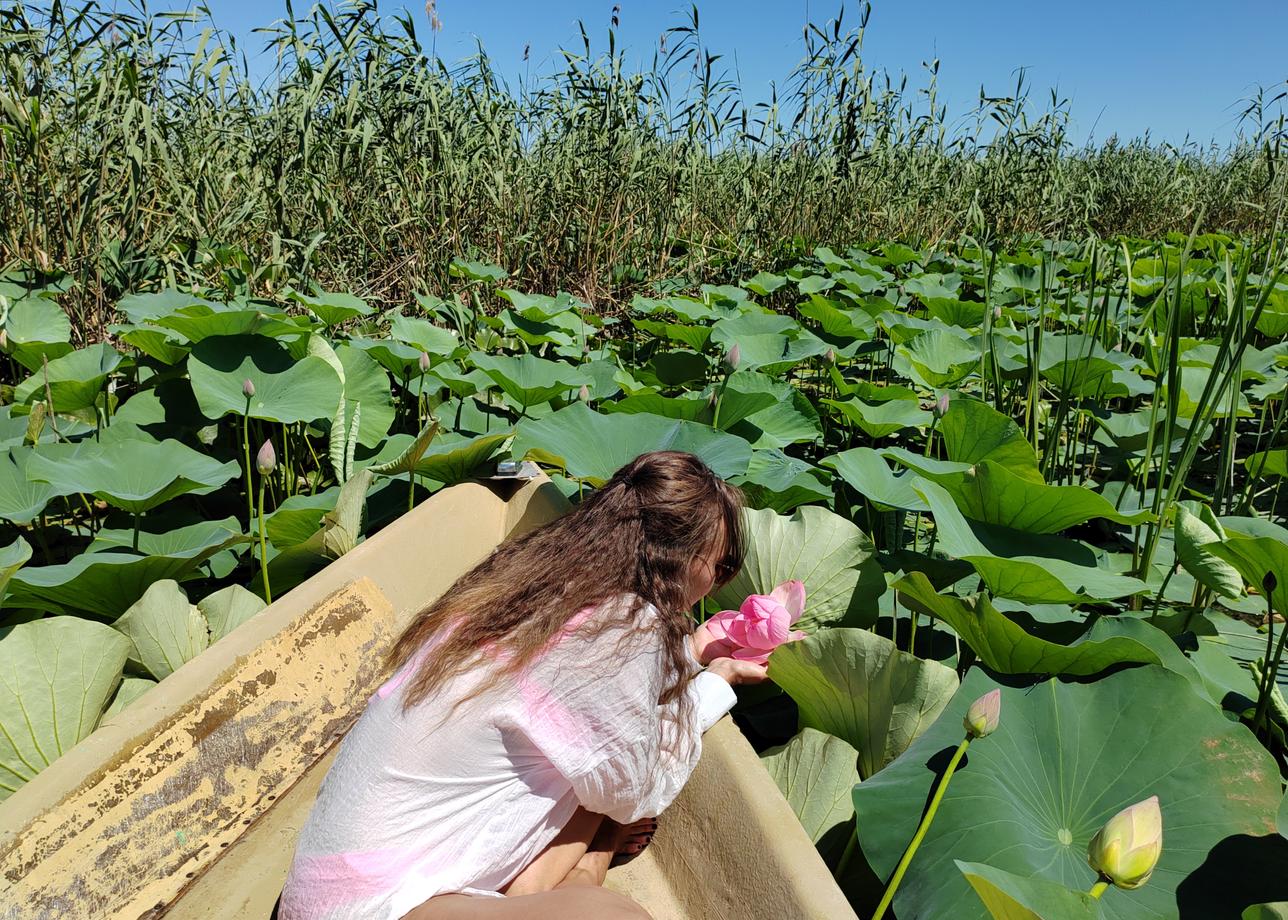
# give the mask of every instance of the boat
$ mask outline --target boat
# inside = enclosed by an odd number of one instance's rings
[[[568,508],[564,497],[545,476],[468,483],[441,490],[251,618],[109,719],[0,805],[0,917],[4,920],[79,920],[83,918],[181,918],[185,920],[267,920],[272,913],[293,855],[295,841],[342,738],[381,681],[380,658],[411,617],[502,541],[551,520]],[[657,920],[850,920],[856,917],[789,805],[728,716],[705,734],[702,760],[680,796],[664,814],[652,845],[641,856],[609,873],[607,885],[634,898]]]

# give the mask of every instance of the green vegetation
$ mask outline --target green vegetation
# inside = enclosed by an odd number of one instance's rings
[[[691,450],[748,496],[746,566],[696,612],[702,618],[796,578],[806,587],[800,639],[773,650],[769,683],[744,694],[734,713],[860,914],[889,906],[898,917],[1272,916],[1255,905],[1285,900],[1288,754],[1288,522],[1281,490],[1288,468],[1288,249],[1282,225],[1285,128],[1266,98],[1249,99],[1245,135],[1225,151],[1069,142],[1063,103],[1034,114],[1024,92],[981,102],[973,130],[952,133],[929,74],[926,99],[862,67],[860,30],[815,27],[781,106],[747,104],[702,45],[697,16],[668,33],[649,72],[625,72],[619,52],[569,54],[561,72],[510,89],[483,54],[455,69],[426,58],[408,19],[382,23],[367,4],[272,27],[278,70],[259,88],[205,13],[136,17],[29,5],[0,10],[0,706],[0,798],[10,793],[165,676],[436,489],[489,474],[501,458],[536,460],[573,502],[647,449]],[[1162,817],[1126,859],[1121,835]],[[989,700],[988,735],[971,727]]]
[[[438,487],[484,474],[503,456],[537,460],[574,502],[640,451],[666,447],[693,451],[747,493],[750,548],[743,571],[703,606],[703,616],[796,577],[807,589],[802,640],[776,649],[769,661],[776,687],[742,700],[740,719],[765,751],[766,762],[857,906],[870,911],[910,836],[971,700],[1001,688],[1001,724],[962,761],[893,898],[899,916],[986,915],[985,901],[1071,903],[1098,917],[1193,903],[1220,914],[1239,896],[1203,883],[1228,836],[1247,835],[1252,861],[1282,859],[1288,842],[1273,831],[1285,767],[1288,537],[1281,500],[1288,378],[1288,286],[1284,247],[1211,234],[1172,242],[1094,241],[983,250],[971,239],[927,249],[892,243],[838,253],[824,247],[779,274],[761,272],[741,283],[635,297],[625,317],[605,316],[575,296],[521,293],[499,266],[455,260],[456,292],[385,311],[350,294],[288,290],[277,300],[167,289],[123,297],[110,343],[72,348],[62,288],[13,272],[2,283],[6,382],[0,416],[4,654],[17,675],[0,703],[6,788],[15,788],[97,723],[261,608]],[[1099,886],[1085,859],[1088,842],[1112,815],[1156,794],[1167,831],[1158,869],[1139,891]],[[1008,830],[972,835],[985,822]]]
[[[314,282],[388,304],[450,289],[449,262],[456,256],[505,265],[521,290],[570,290],[599,309],[626,302],[643,281],[680,277],[692,283],[736,281],[807,255],[816,246],[888,238],[928,247],[968,232],[984,243],[1024,233],[1045,237],[1186,232],[1202,213],[1206,228],[1253,236],[1275,227],[1285,183],[1284,126],[1272,87],[1245,100],[1238,138],[1228,149],[1111,140],[1089,147],[1070,137],[1066,101],[1032,99],[1025,81],[982,97],[974,112],[949,112],[938,99],[936,61],[909,81],[865,66],[861,47],[867,4],[845,21],[810,26],[804,59],[767,100],[744,98],[719,50],[706,47],[696,10],[664,35],[646,70],[634,73],[611,31],[602,47],[584,35],[555,72],[511,83],[483,51],[461,65],[439,61],[405,15],[380,19],[373,4],[361,0],[331,14],[322,8],[266,26],[253,41],[271,47],[277,65],[264,81],[251,77],[242,51],[203,9],[139,17],[89,4],[10,3],[0,10],[0,262],[68,272],[78,282],[68,300],[78,345],[98,341],[121,295],[150,287],[212,285],[263,294]]]

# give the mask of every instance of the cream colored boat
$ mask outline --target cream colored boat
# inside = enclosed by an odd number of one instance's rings
[[[563,511],[564,500],[546,479],[522,483],[464,484],[442,491],[294,590],[171,675],[0,804],[0,919],[61,920],[170,917],[198,920],[267,919],[282,886],[297,835],[341,739],[379,683],[379,657],[413,614],[505,538],[542,524]],[[728,717],[707,733],[702,762],[682,794],[664,816],[656,839],[643,856],[609,874],[609,885],[634,897],[658,920],[853,920],[854,914],[779,791]]]

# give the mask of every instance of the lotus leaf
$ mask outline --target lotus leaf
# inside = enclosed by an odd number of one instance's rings
[[[237,518],[229,517],[218,521],[201,521],[164,532],[156,533],[141,530],[138,535],[138,552],[145,555],[170,556],[180,556],[199,551],[214,544],[234,545],[240,541],[246,541],[251,538],[242,534]],[[94,552],[114,548],[131,548],[134,540],[134,531],[126,529],[103,528],[96,534],[87,551]]]
[[[600,408],[602,412],[611,414],[618,413],[631,414],[646,413],[664,417],[689,421],[699,421],[705,424],[710,424],[712,417],[712,408],[707,399],[697,395],[678,397],[665,397],[658,394],[642,394],[628,397],[617,401],[603,403]]]
[[[1079,641],[1066,645],[1048,641],[1029,634],[1020,626],[995,608],[986,594],[963,598],[938,594],[923,573],[913,572],[893,584],[908,606],[944,621],[967,643],[985,665],[1000,673],[1086,676],[1100,673],[1113,666],[1125,663],[1162,663],[1159,656],[1148,646],[1128,636],[1113,636],[1095,640],[1089,635]],[[1134,626],[1153,627],[1133,621]],[[1171,642],[1160,632],[1162,641]]]
[[[732,427],[730,432],[745,438],[755,449],[782,448],[795,443],[818,441],[822,436],[821,423],[817,412],[806,395],[795,388],[788,388],[781,400],[754,413]]]
[[[16,573],[10,583],[10,597],[13,606],[57,612],[65,611],[80,612],[110,618],[118,617],[155,582],[167,578],[182,580],[191,576],[202,563],[219,552],[244,540],[244,536],[220,538],[217,530],[208,545],[193,547],[175,554],[141,556],[115,550],[83,553],[60,565],[28,566]]]
[[[746,474],[733,480],[739,486],[753,508],[771,508],[780,513],[785,513],[800,505],[815,502],[829,503],[832,497],[831,487],[820,479],[825,474],[805,461],[787,455],[778,449],[754,450]]]
[[[305,307],[327,326],[336,325],[359,316],[367,316],[372,313],[372,309],[365,300],[348,293],[317,291],[313,297],[297,291],[291,291],[285,296]]]
[[[187,596],[174,580],[164,579],[151,584],[144,594],[111,626],[130,640],[132,647],[129,660],[132,665],[143,668],[156,679],[163,679],[209,646],[209,631],[207,623],[200,610],[190,603]]]
[[[1269,755],[1244,726],[1230,721],[1182,677],[1152,665],[1114,673],[1089,683],[1063,683],[1054,678],[1026,691],[1003,687],[999,729],[971,745],[967,761],[955,775],[893,903],[900,917],[986,918],[987,910],[970,894],[967,881],[952,869],[954,859],[983,863],[1003,871],[1087,892],[1097,878],[1085,859],[1090,838],[1119,810],[1149,795],[1159,796],[1165,830],[1163,852],[1149,883],[1131,892],[1110,888],[1100,900],[1105,917],[1175,916],[1181,884],[1222,840],[1233,835],[1272,833],[1280,795],[1278,774]],[[878,877],[888,878],[913,834],[944,758],[963,739],[962,719],[971,702],[998,686],[981,669],[972,670],[937,722],[894,763],[853,789],[860,846]]]
[[[936,719],[957,690],[958,680],[952,669],[899,650],[887,639],[867,630],[840,628],[825,630],[804,639],[779,646],[769,657],[769,677],[785,690],[798,705],[801,725],[837,736],[858,751],[858,774],[866,781],[901,754]]]
[[[252,336],[269,338],[299,336],[308,333],[308,327],[278,309],[261,305],[256,308],[239,308],[232,306],[195,305],[181,308],[167,315],[150,321],[153,325],[176,332],[192,344],[214,337]]]
[[[940,549],[972,564],[994,595],[1037,603],[1072,603],[1116,598],[1145,591],[1148,587],[1139,580],[1059,557],[1030,555],[1019,550],[1027,543],[1032,549],[1056,545],[1035,540],[1032,534],[1001,534],[1010,544],[1006,549],[1015,551],[1014,555],[996,555],[961,515],[948,492],[935,483],[920,477],[910,486],[929,506],[934,516]]]
[[[916,400],[894,399],[871,405],[857,398],[846,401],[825,399],[821,401],[839,410],[843,416],[858,426],[873,439],[880,439],[906,428],[920,428],[928,426],[932,420],[932,414],[922,409]]]
[[[822,459],[822,465],[833,469],[863,496],[873,502],[881,509],[896,508],[922,512],[929,511],[929,505],[911,486],[917,477],[911,473],[896,475],[884,461],[880,453],[870,448],[856,448]]]
[[[452,485],[470,479],[480,467],[494,456],[511,434],[509,430],[471,437],[453,433],[439,434],[421,453],[414,465],[416,475],[443,485]],[[403,451],[413,443],[412,435],[399,434],[391,437],[375,460]],[[383,472],[383,468],[372,466],[373,471]]]
[[[950,400],[949,407],[938,429],[943,438],[948,457],[954,461],[970,465],[989,460],[1006,467],[1018,476],[1038,482],[1042,481],[1034,451],[1015,422],[982,401],[956,396]]]
[[[334,351],[343,367],[343,390],[346,409],[345,426],[352,425],[359,407],[357,443],[365,447],[377,447],[384,438],[395,420],[395,410],[388,375],[374,357],[359,349],[342,345]]]
[[[643,319],[632,319],[633,325],[642,331],[659,338],[682,344],[695,351],[700,352],[706,348],[711,335],[711,327],[663,322]]]
[[[218,309],[224,306],[192,293],[178,290],[174,288],[168,288],[155,293],[129,294],[116,303],[116,309],[127,318],[130,323],[137,324],[169,315],[183,308],[198,305]]]
[[[122,355],[109,345],[101,343],[72,352],[54,360],[14,388],[14,401],[20,404],[46,400],[46,379],[55,412],[73,412],[94,406],[102,393],[108,377],[121,363]]]
[[[1096,920],[1102,916],[1099,902],[1086,891],[1074,891],[1052,881],[1014,874],[985,865],[954,860],[955,864],[976,892],[993,920]]]
[[[241,474],[235,461],[222,463],[174,440],[154,442],[131,438],[121,438],[116,440],[90,441],[46,447],[28,458],[26,471],[28,478],[49,483],[55,494],[89,493],[124,510],[137,514],[147,511],[179,495],[191,492],[207,494]]]
[[[218,641],[266,607],[264,599],[234,583],[209,595],[196,605],[208,624],[211,644]]]
[[[1243,461],[1250,476],[1264,476],[1273,475],[1283,477],[1288,477],[1288,449],[1280,449],[1262,451],[1248,455]]]
[[[454,355],[461,346],[457,333],[453,330],[438,327],[423,319],[405,317],[400,314],[394,314],[391,318],[391,336],[396,341],[411,346],[432,356],[448,357]]]
[[[645,414],[601,414],[578,402],[542,419],[519,422],[512,447],[514,457],[532,459],[565,469],[569,475],[599,487],[619,468],[644,452],[666,449],[686,451],[698,455],[719,477],[729,478],[746,472],[752,449],[743,439],[693,423]]]
[[[749,594],[768,594],[775,586],[789,579],[800,579],[806,587],[806,608],[796,627],[810,632],[829,625],[871,625],[877,618],[877,600],[885,590],[885,582],[875,557],[875,547],[871,539],[848,520],[820,506],[803,506],[788,517],[769,509],[744,511],[746,550],[744,565],[730,582],[712,594],[712,601],[721,609],[737,609]]]
[[[0,800],[5,798],[92,732],[120,679],[131,643],[108,626],[88,620],[59,616],[19,624],[0,634]]]
[[[508,272],[500,266],[493,264],[454,258],[449,266],[449,274],[455,277],[463,277],[476,282],[482,282],[487,281],[496,282],[508,277]]]
[[[204,415],[215,420],[229,414],[247,414],[251,417],[288,424],[296,422],[333,418],[343,392],[342,381],[332,366],[323,358],[310,354],[296,361],[282,344],[262,336],[208,337],[194,347],[187,363],[194,393]],[[245,379],[250,379],[256,390],[248,410],[242,388]]]
[[[42,368],[45,358],[51,362],[71,352],[70,336],[71,330],[70,322],[65,312],[52,300],[42,296],[32,296],[18,299],[12,303],[4,317],[3,328],[6,335],[9,354],[21,365],[34,372]]]
[[[861,779],[857,768],[858,752],[842,738],[806,727],[785,745],[761,753],[761,761],[796,814],[807,834],[827,861],[834,864],[853,834],[852,820],[854,815],[851,790]]]
[[[104,710],[100,719],[100,724],[106,723],[109,719],[129,706],[159,682],[151,679],[126,675],[122,680],[108,707]]]
[[[15,524],[29,524],[40,516],[49,500],[58,493],[46,482],[29,480],[26,470],[32,452],[25,448],[13,448],[0,455],[0,518]]]
[[[7,546],[0,547],[0,607],[2,607],[6,589],[10,578],[24,565],[30,560],[32,552],[31,548],[24,538],[19,537]]]
[[[1198,505],[1196,514],[1183,504],[1177,506],[1174,530],[1174,542],[1177,559],[1193,577],[1220,596],[1234,598],[1243,594],[1243,582],[1237,569],[1228,562],[1211,552],[1208,547],[1225,539],[1224,529],[1206,505]]]
[[[525,409],[576,390],[584,383],[589,383],[589,378],[579,367],[526,354],[516,357],[487,355],[477,352],[470,355],[471,362],[495,381],[503,391]]]

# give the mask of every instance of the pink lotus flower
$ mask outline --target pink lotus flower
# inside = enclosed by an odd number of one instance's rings
[[[750,595],[737,610],[721,611],[701,625],[694,636],[700,662],[704,664],[722,656],[763,664],[777,645],[806,637],[806,633],[789,629],[801,616],[805,603],[805,588],[800,580],[789,580],[779,585],[768,595]]]

